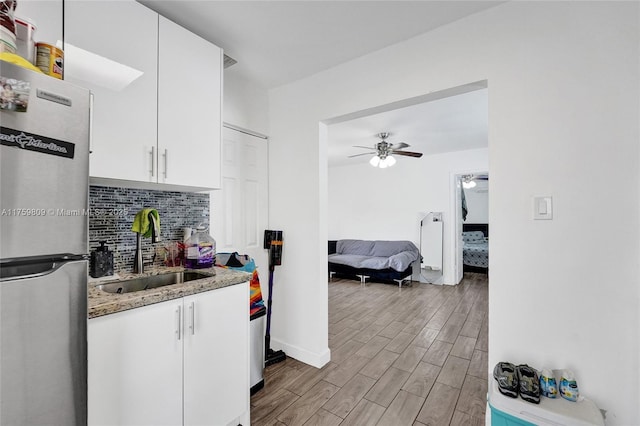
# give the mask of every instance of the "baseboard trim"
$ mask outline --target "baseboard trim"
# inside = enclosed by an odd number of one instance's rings
[[[252,396],[264,387],[264,379],[261,380],[250,388],[250,395]]]
[[[300,347],[282,342],[272,337],[271,340],[272,349],[277,350],[283,350],[286,354],[288,356],[317,368],[321,368],[329,362],[331,357],[330,349],[328,347],[320,353],[312,352]]]

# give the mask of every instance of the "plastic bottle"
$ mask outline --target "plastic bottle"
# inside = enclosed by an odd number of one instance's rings
[[[549,369],[543,368],[539,375],[540,387],[541,394],[549,398],[557,398],[558,388],[557,383],[552,371]]]
[[[559,388],[559,392],[562,397],[570,401],[578,401],[579,397],[579,390],[577,382],[575,376],[571,370],[563,370],[560,381]]]
[[[190,269],[203,268],[209,268],[214,266],[216,251],[216,242],[208,233],[208,228],[203,222],[195,228],[193,234],[185,241],[185,266]]]

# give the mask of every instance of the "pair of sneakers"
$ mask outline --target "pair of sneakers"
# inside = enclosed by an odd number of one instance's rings
[[[505,395],[516,399],[519,393],[521,398],[526,401],[537,404],[540,402],[540,387],[539,378],[536,370],[525,364],[515,366],[511,363],[507,362],[498,362],[494,368],[493,376],[497,380],[499,391]]]

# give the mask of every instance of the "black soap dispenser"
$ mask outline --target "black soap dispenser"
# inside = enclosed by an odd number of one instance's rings
[[[109,251],[105,241],[100,241],[101,246],[91,253],[90,264],[90,277],[97,278],[113,275],[113,252]]]

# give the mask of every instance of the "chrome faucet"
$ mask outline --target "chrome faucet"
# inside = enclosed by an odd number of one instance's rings
[[[142,252],[142,240],[141,242],[142,237],[141,233],[136,233],[136,250],[134,259],[134,263],[133,272],[140,274],[144,272],[144,266]]]
[[[136,250],[134,259],[133,272],[139,274],[144,273],[144,268],[142,250],[142,236],[151,237],[151,242],[155,243],[160,240],[159,232],[160,228],[159,216],[157,210],[147,208],[139,211],[136,215],[131,229],[136,233]]]

